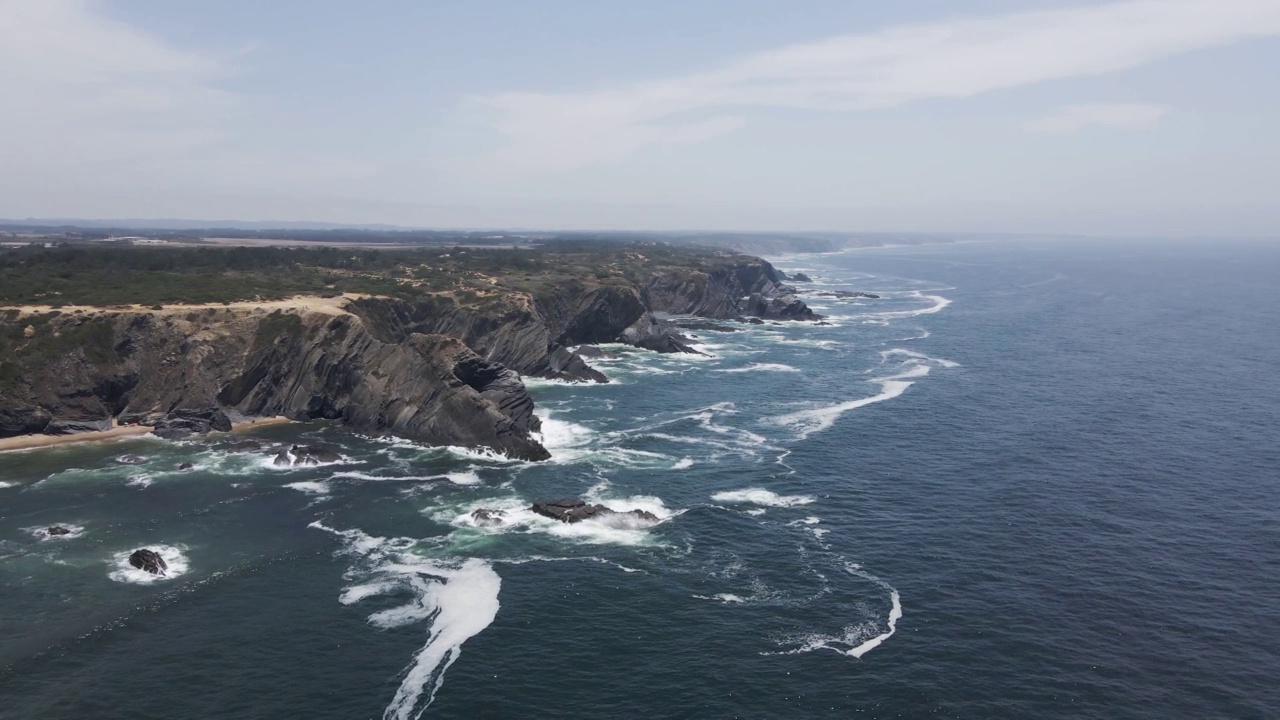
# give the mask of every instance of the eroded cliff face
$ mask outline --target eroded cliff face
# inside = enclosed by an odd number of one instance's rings
[[[32,362],[22,368],[23,383],[7,383],[0,391],[0,436],[34,432],[63,433],[104,429],[113,422],[147,424],[168,435],[230,429],[230,418],[283,415],[296,420],[339,419],[357,431],[394,435],[430,444],[490,448],[512,457],[539,461],[550,456],[531,434],[539,428],[532,401],[516,372],[476,354],[457,338],[414,332],[394,343],[380,340],[357,315],[298,310],[274,312],[211,309],[183,314],[171,311],[95,312],[64,314],[45,320],[32,332],[32,342],[53,342],[70,334],[91,332],[99,340],[94,346],[76,346],[38,366]]]
[[[750,317],[791,320],[814,320],[819,318],[794,293],[793,289],[783,284],[782,275],[766,261],[755,258],[747,258],[737,262],[728,263],[703,271],[686,271],[660,274],[650,278],[642,291],[643,302],[653,312],[727,319]]]
[[[416,301],[367,297],[323,305],[303,303],[272,311],[245,304],[229,307],[111,310],[9,315],[10,358],[0,358],[0,437],[31,433],[66,433],[104,429],[113,422],[152,425],[164,436],[229,429],[231,418],[283,415],[296,420],[335,419],[361,432],[394,435],[429,444],[490,448],[513,457],[537,460],[550,456],[534,436],[540,425],[521,375],[602,382],[607,379],[569,348],[582,344],[619,341],[661,352],[692,352],[687,342],[664,318],[668,313],[737,320],[747,316],[786,319],[816,319],[767,262],[745,257],[701,270],[668,271],[636,282],[568,285],[541,296],[499,288],[480,302],[462,304],[445,295],[426,295]]]

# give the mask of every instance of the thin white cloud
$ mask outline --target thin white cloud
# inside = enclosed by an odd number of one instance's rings
[[[937,24],[903,26],[874,33],[844,35],[764,52],[727,63],[716,69],[623,86],[576,93],[510,93],[474,98],[498,114],[492,125],[509,144],[483,161],[481,172],[514,176],[569,170],[602,162],[617,162],[647,145],[700,142],[743,126],[742,109],[762,107],[840,111],[873,110],[931,98],[963,98],[1055,79],[1102,75],[1190,51],[1280,34],[1280,3],[1276,0],[1131,0],[1112,4],[1015,14]]]
[[[1167,106],[1143,104],[1085,104],[1065,107],[1053,114],[1025,124],[1025,129],[1034,133],[1052,135],[1068,135],[1089,127],[1100,127],[1127,130],[1140,130],[1152,127],[1170,111]]]
[[[0,96],[7,99],[5,110],[0,113],[0,134],[5,154],[47,164],[63,160],[112,162],[139,152],[167,153],[210,142],[216,135],[216,122],[236,110],[239,99],[213,85],[224,69],[216,57],[168,46],[123,24],[95,14],[93,4],[77,0],[0,0]]]
[[[310,154],[285,155],[266,147],[254,127],[253,102],[221,87],[237,70],[231,61],[242,51],[220,53],[177,46],[103,14],[100,3],[89,0],[0,0],[0,148],[0,214],[52,213],[71,204],[66,195],[91,204],[110,204],[110,198],[131,197],[147,208],[156,198],[181,186],[187,189],[272,189],[338,181],[369,174],[368,164]]]

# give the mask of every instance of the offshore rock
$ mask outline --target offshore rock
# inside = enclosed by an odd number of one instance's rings
[[[566,523],[575,523],[590,519],[601,519],[616,516],[625,516],[648,523],[658,523],[659,517],[645,510],[636,509],[624,512],[619,512],[598,504],[589,504],[578,498],[556,500],[534,502],[530,509],[534,513]]]
[[[877,294],[863,291],[853,291],[838,290],[834,291],[821,291],[814,294],[824,297],[831,297],[847,299],[850,298],[857,298],[880,299],[881,296]]]
[[[135,551],[129,556],[128,561],[133,567],[155,575],[165,575],[167,572],[167,564],[163,558],[155,551],[148,549],[140,549]]]
[[[659,320],[650,313],[645,313],[636,323],[625,329],[616,341],[661,353],[681,353],[702,354],[691,346],[691,340],[678,332],[672,324]]]
[[[557,346],[550,354],[551,369],[554,376],[563,379],[578,381],[588,380],[599,383],[608,382],[608,378],[602,373],[589,366],[579,351],[571,351],[563,346]]]
[[[61,526],[51,526],[45,530],[48,536],[63,536],[71,534],[71,530]]]
[[[496,527],[504,524],[505,514],[502,510],[483,508],[478,508],[470,514],[477,526],[486,527]]]
[[[619,357],[614,353],[608,352],[595,345],[586,344],[577,348],[576,352],[581,358],[606,359],[613,359]]]
[[[800,272],[790,274],[789,279],[794,282],[801,282],[810,283],[814,281],[810,278],[807,274]]]

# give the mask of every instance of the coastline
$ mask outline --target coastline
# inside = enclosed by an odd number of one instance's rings
[[[108,430],[58,435],[28,435],[5,438],[0,438],[0,453],[12,451],[29,450],[87,442],[99,442],[123,438],[150,434],[154,428],[149,426],[136,425],[132,426],[115,426]],[[247,429],[289,423],[290,419],[284,416],[276,416],[242,421],[233,423],[231,433]]]

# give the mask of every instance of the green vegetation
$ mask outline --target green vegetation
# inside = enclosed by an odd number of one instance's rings
[[[495,308],[500,302],[494,290],[513,289],[544,297],[561,288],[630,283],[669,269],[703,268],[723,260],[725,252],[648,242],[629,243],[593,240],[558,240],[527,248],[421,247],[414,249],[287,248],[283,247],[145,247],[77,245],[0,248],[0,305],[101,306],[135,304],[159,306],[281,299],[297,295],[333,296],[347,292],[415,299],[445,292],[464,305]]]
[[[253,348],[264,348],[275,343],[281,336],[296,339],[302,335],[303,331],[301,319],[298,315],[291,313],[287,314],[277,310],[261,320],[256,333]]]
[[[109,318],[93,318],[55,327],[48,322],[63,313],[56,311],[30,316],[14,323],[7,315],[6,322],[0,323],[0,388],[11,389],[19,380],[20,367],[45,367],[78,350],[92,363],[105,364],[116,358],[114,325]],[[28,338],[24,330],[30,326],[33,332]]]

